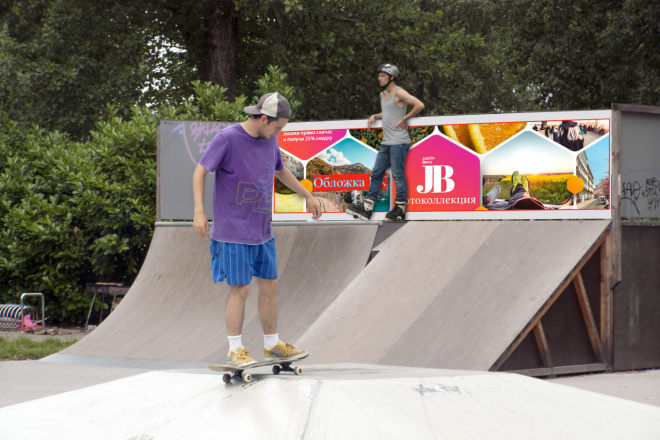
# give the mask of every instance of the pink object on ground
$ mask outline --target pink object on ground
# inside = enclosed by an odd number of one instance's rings
[[[38,327],[38,324],[33,323],[31,320],[31,315],[29,314],[25,316],[24,315],[23,327],[26,329]],[[20,322],[17,326],[17,329],[21,330],[21,325]]]

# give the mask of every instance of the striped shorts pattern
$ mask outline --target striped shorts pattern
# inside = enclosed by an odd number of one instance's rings
[[[228,285],[249,285],[253,276],[265,279],[277,279],[278,275],[275,242],[274,238],[266,242],[258,245],[222,242],[211,240],[210,250],[212,255],[212,273],[214,282],[222,282],[226,279]]]

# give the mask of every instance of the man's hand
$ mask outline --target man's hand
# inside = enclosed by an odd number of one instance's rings
[[[195,233],[200,237],[204,239],[208,238],[209,229],[209,225],[207,217],[204,213],[195,213],[193,221],[193,228]]]
[[[397,124],[394,129],[399,128],[403,130],[407,130],[408,129],[407,120],[403,119],[401,119]]]
[[[368,128],[372,128],[370,127],[375,124],[375,115],[371,115],[368,121]]]
[[[282,183],[306,199],[308,210],[312,213],[314,221],[321,217],[322,212],[320,204],[317,199],[313,197],[311,193],[300,183],[286,167],[284,167],[280,170],[276,170],[275,175]]]
[[[310,194],[306,199],[307,206],[308,210],[312,213],[313,217],[311,217],[315,220],[317,220],[321,217],[322,211],[321,206],[318,200]]]

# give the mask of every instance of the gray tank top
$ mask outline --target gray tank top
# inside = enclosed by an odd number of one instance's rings
[[[407,106],[402,108],[397,105],[395,98],[396,92],[399,88],[397,86],[389,100],[386,100],[384,91],[381,95],[382,121],[383,129],[383,134],[382,145],[388,145],[409,144],[411,141],[407,130],[404,130],[400,128],[394,128],[399,121],[407,114]]]

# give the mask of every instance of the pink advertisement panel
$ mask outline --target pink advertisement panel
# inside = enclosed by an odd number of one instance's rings
[[[405,163],[407,220],[465,219],[610,219],[610,111],[573,111],[518,114],[423,117],[411,119],[409,126],[411,144]],[[366,120],[289,123],[278,138],[285,164],[321,203],[324,213],[319,221],[353,221],[354,217],[344,212],[350,203],[362,203],[371,185],[371,174],[381,147],[382,131],[378,120],[375,127],[367,128]],[[311,220],[304,199],[276,181],[273,208],[273,221]],[[379,186],[372,220],[383,220],[397,197],[397,186],[389,168]]]

